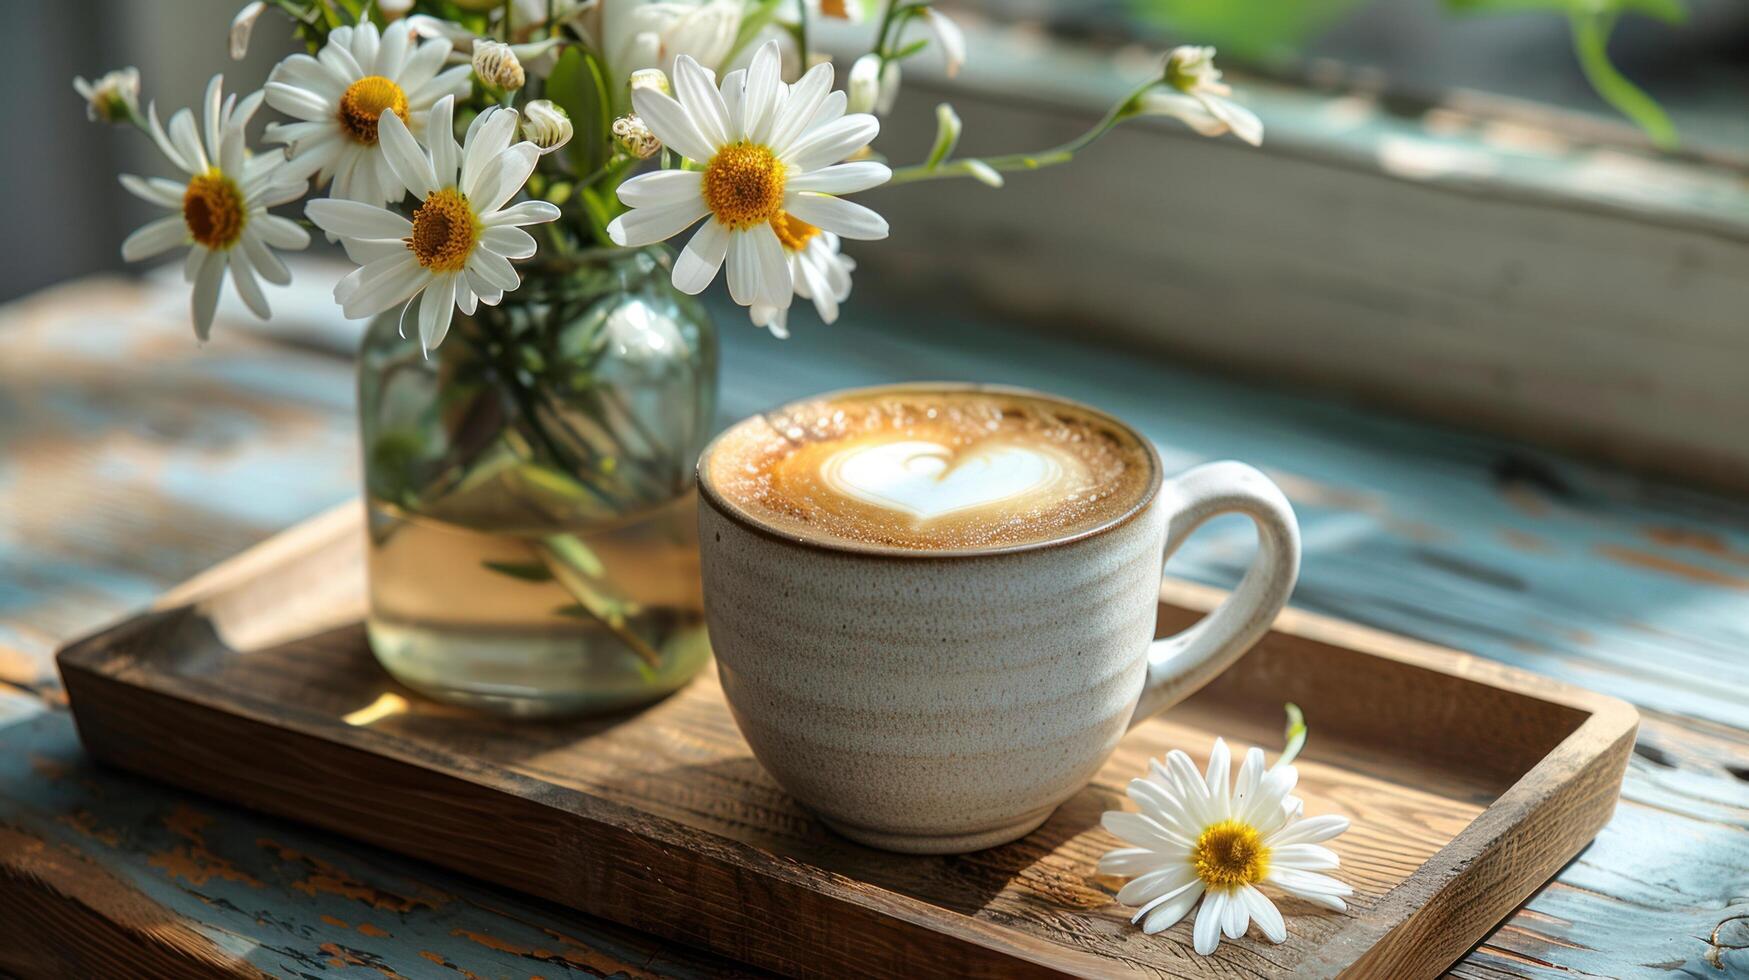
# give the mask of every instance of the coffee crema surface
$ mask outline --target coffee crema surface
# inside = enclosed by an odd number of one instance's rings
[[[922,550],[972,550],[1034,543],[1070,536],[1123,515],[1149,492],[1155,475],[1148,449],[1106,418],[1061,402],[1017,393],[918,389],[882,391],[799,403],[743,421],[718,440],[705,461],[707,481],[725,502],[780,531],[811,539]]]

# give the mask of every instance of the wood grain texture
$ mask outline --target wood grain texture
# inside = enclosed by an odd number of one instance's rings
[[[1446,651],[1309,614],[1291,611],[1252,653],[1190,701],[1131,733],[1094,783],[1023,841],[970,855],[930,858],[889,855],[836,839],[780,791],[751,757],[711,676],[658,704],[627,716],[538,726],[477,716],[428,703],[391,684],[369,656],[358,625],[334,626],[363,610],[362,512],[354,505],[350,521],[324,516],[241,557],[152,612],[64,650],[59,659],[84,743],[98,758],[191,788],[296,818],[784,973],[819,976],[1091,974],[1400,977],[1435,976],[1578,851],[1610,815],[1638,717],[1626,704]],[[1283,701],[1298,701],[1320,733],[1299,764],[1308,813],[1345,812],[1356,829],[1333,844],[1356,891],[1348,915],[1299,915],[1286,945],[1241,939],[1215,962],[1189,955],[1189,921],[1159,939],[1140,935],[1094,871],[1099,854],[1119,844],[1097,825],[1100,811],[1123,807],[1122,784],[1172,746],[1205,753],[1217,732],[1268,745]],[[1161,616],[1168,630],[1218,601],[1210,590],[1175,584]]]
[[[1749,732],[1742,705],[1749,699],[1749,590],[1749,507],[1738,501],[1584,465],[1524,446],[1190,373],[1170,363],[1093,345],[1067,326],[1036,333],[958,312],[886,305],[882,277],[869,273],[837,326],[797,322],[793,339],[779,345],[724,307],[724,420],[827,388],[909,379],[956,378],[1017,383],[1052,390],[1123,415],[1157,443],[1173,468],[1230,456],[1255,462],[1288,490],[1307,536],[1298,606],[1450,646],[1617,696],[1641,706],[1643,721],[1616,815],[1578,859],[1451,970],[1462,979],[1749,975],[1749,950],[1710,947],[1717,925],[1749,910]],[[254,948],[296,950],[297,958],[255,960],[274,976],[381,977],[373,968],[326,962],[321,945],[359,948],[407,976],[590,976],[534,955],[573,949],[550,933],[677,977],[709,974],[677,944],[626,946],[600,921],[504,895],[435,868],[82,763],[49,654],[55,645],[144,605],[174,582],[356,492],[349,335],[326,291],[342,269],[302,264],[297,288],[274,293],[273,342],[264,342],[227,294],[212,343],[197,349],[188,336],[185,289],[175,268],[155,281],[89,280],[0,309],[0,649],[0,802],[9,824],[80,851],[155,902],[168,920]],[[198,890],[149,861],[170,843],[161,819],[184,805],[212,814],[214,848],[263,887],[218,882]],[[297,888],[314,871],[255,844],[291,835],[332,869],[392,894],[430,889],[454,899],[435,908],[414,902],[383,923],[374,908],[337,890]],[[1173,559],[1176,575],[1230,587],[1248,557],[1250,528],[1210,526]],[[53,727],[57,757],[73,761],[77,779],[51,781],[25,762],[39,723]],[[73,829],[84,820],[106,828],[147,828],[107,846]],[[360,918],[391,934],[361,935]]]

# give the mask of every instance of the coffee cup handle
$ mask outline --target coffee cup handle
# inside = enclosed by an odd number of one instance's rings
[[[1265,634],[1293,590],[1300,564],[1300,536],[1294,512],[1282,491],[1259,470],[1234,460],[1201,465],[1167,482],[1161,489],[1161,504],[1171,509],[1162,565],[1208,519],[1226,513],[1242,513],[1252,518],[1258,529],[1258,553],[1237,588],[1213,611],[1182,632],[1153,642],[1149,650],[1147,680],[1131,721],[1131,726],[1183,700],[1215,678]]]

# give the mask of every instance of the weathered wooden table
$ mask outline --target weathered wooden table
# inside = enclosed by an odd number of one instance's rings
[[[350,337],[325,300],[332,276],[316,274],[273,302],[282,315],[268,333],[222,311],[213,343],[197,349],[185,321],[182,285],[93,278],[0,309],[0,973],[71,976],[236,974],[294,977],[694,976],[746,972],[730,963],[315,832],[96,767],[82,755],[49,656],[57,644],[146,602],[159,590],[356,491]],[[1231,455],[1262,465],[1286,488],[1304,522],[1306,557],[1296,605],[1461,648],[1612,694],[1639,704],[1645,719],[1616,817],[1594,844],[1452,971],[1455,976],[1749,976],[1749,505],[1595,469],[1501,442],[1197,376],[1121,353],[930,314],[884,310],[865,300],[835,327],[806,326],[782,344],[724,312],[724,418],[809,392],[871,381],[946,378],[1011,381],[1087,400],[1132,420],[1159,443],[1170,467]],[[1215,584],[1234,583],[1250,549],[1248,527],[1237,521],[1200,534],[1174,563],[1175,573]]]

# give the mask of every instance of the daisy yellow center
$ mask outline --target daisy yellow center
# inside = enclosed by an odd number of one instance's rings
[[[797,218],[785,211],[777,217],[772,219],[770,223],[780,242],[787,251],[799,252],[820,232],[819,228]]]
[[[702,176],[702,192],[705,202],[718,221],[734,230],[743,230],[781,218],[787,168],[768,147],[740,141],[721,148],[707,165]]]
[[[383,112],[392,109],[404,123],[409,119],[408,101],[405,93],[396,83],[385,77],[373,75],[356,80],[346,90],[339,101],[338,120],[341,127],[354,141],[369,145],[378,141],[378,122]]]
[[[1196,840],[1190,854],[1190,860],[1199,879],[1209,888],[1223,889],[1261,882],[1268,872],[1269,851],[1257,830],[1248,824],[1232,820],[1225,820],[1206,827]]]
[[[185,223],[192,239],[206,248],[216,250],[228,248],[240,238],[247,216],[244,198],[235,182],[216,169],[190,179],[185,192],[182,210]]]
[[[466,197],[452,187],[430,194],[415,212],[412,219],[412,235],[405,241],[420,265],[435,272],[456,272],[463,268],[477,243],[481,228]]]

